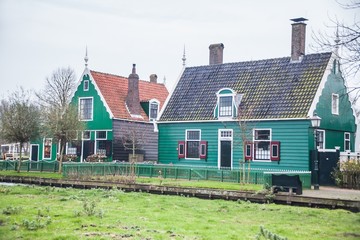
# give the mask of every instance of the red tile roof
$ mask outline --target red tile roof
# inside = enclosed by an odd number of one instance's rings
[[[128,88],[128,78],[111,74],[103,73],[94,71],[90,71],[92,77],[99,89],[102,95],[110,109],[115,119],[116,118],[132,120],[143,120],[138,118],[133,118],[127,110],[125,102],[127,94]],[[140,101],[144,102],[148,101],[152,99],[157,99],[160,103],[160,109],[162,108],[165,101],[169,93],[164,84],[152,83],[147,81],[139,80],[139,93]],[[141,107],[141,115],[144,121],[148,121],[148,117]]]

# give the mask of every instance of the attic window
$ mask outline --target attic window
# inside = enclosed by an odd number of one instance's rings
[[[150,121],[156,121],[158,116],[159,108],[159,101],[155,100],[151,100],[149,104],[150,105],[149,108],[149,117]]]
[[[89,89],[89,80],[84,80],[83,89],[84,91],[88,91]]]
[[[337,94],[332,94],[332,114],[337,115],[339,114],[339,95]]]
[[[236,117],[237,107],[241,100],[242,95],[238,94],[238,95],[231,89],[226,88],[219,90],[216,95],[218,99],[217,102],[214,113],[215,117],[220,118],[231,118],[229,119]]]

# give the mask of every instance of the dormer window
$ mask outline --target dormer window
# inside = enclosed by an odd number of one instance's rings
[[[233,115],[232,110],[233,106],[232,108],[233,97],[231,96],[220,96],[219,99],[219,117],[232,117]]]
[[[159,108],[159,101],[158,101],[155,99],[154,99],[149,102],[149,120],[152,121],[156,121],[158,116]]]
[[[215,118],[227,118],[231,119],[237,116],[237,112],[238,104],[240,103],[241,99],[240,95],[237,95],[236,92],[231,89],[227,88],[226,88],[219,90],[216,94],[218,99],[217,100],[217,104],[215,108],[214,113]]]

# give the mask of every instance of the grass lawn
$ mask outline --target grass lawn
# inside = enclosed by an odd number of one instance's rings
[[[0,186],[0,239],[104,239],[253,239],[259,232],[260,226],[276,234],[289,239],[360,239],[360,214],[341,210],[316,209],[269,204],[258,204],[241,201],[237,202],[220,200],[207,200],[177,196],[153,195],[145,193],[127,193],[117,190],[104,190],[100,189],[84,190],[31,186]]]

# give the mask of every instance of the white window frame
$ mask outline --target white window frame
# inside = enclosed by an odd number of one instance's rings
[[[237,111],[238,107],[235,102],[236,92],[233,90],[229,88],[222,88],[216,93],[217,99],[217,110],[216,114],[215,115],[215,110],[214,113],[215,116],[217,114],[217,118],[223,120],[230,120],[237,116]],[[220,98],[222,97],[232,97],[231,114],[231,116],[221,116],[220,113],[220,107],[221,109],[220,102]],[[220,93],[225,90],[228,90],[232,92],[230,93]],[[241,98],[238,100],[241,101]],[[235,110],[234,108],[235,105]]]
[[[188,141],[197,141],[199,142],[199,146],[200,148],[201,136],[201,129],[186,129],[185,134],[185,159],[188,160],[200,160],[200,150],[199,153],[199,157],[197,158],[189,158],[187,157],[188,153],[187,151],[188,151],[187,145]],[[188,132],[192,132],[190,131],[198,131],[199,133],[199,140],[188,140]]]
[[[319,146],[316,146],[318,150],[319,149],[325,149],[326,144],[325,139],[326,141],[326,137],[325,133],[326,134],[325,130],[319,129],[315,130],[318,132],[317,135],[318,139],[317,140],[319,144]],[[320,133],[322,133],[323,140],[321,146],[320,143]]]
[[[331,104],[331,110],[332,114],[337,115],[339,115],[339,94],[336,94],[332,93]]]
[[[93,97],[81,97],[80,99],[79,97],[78,106],[79,120],[84,121],[91,121],[93,120],[94,108],[94,101]],[[81,100],[85,100],[87,99],[91,99],[91,117],[87,119],[83,119],[82,116],[83,115],[81,111]]]
[[[350,132],[344,132],[344,151],[351,151],[351,136]],[[346,148],[346,143],[348,142],[349,144],[349,149]]]
[[[51,138],[44,138],[43,141],[43,152],[42,156],[43,154],[43,159],[51,159],[52,155],[52,151],[53,139]],[[46,141],[50,141],[50,155],[49,157],[45,157],[45,145]]]
[[[252,150],[253,152],[253,161],[262,162],[271,162],[271,151],[272,133],[272,129],[270,128],[256,128],[254,129],[253,130],[253,142],[254,146]],[[258,151],[258,147],[257,149],[256,144],[259,142],[268,142],[269,144],[268,155],[268,159],[256,159],[256,156],[258,156],[258,154],[256,154],[256,151]],[[256,140],[255,135],[256,131],[269,131],[269,139],[267,140]]]
[[[157,99],[151,99],[149,102],[149,121],[157,121],[158,117],[159,117],[160,103]],[[157,114],[156,118],[152,118],[151,115],[151,108],[152,110],[151,105],[153,104],[157,104]]]
[[[89,80],[84,80],[83,85],[83,91],[89,91]]]

